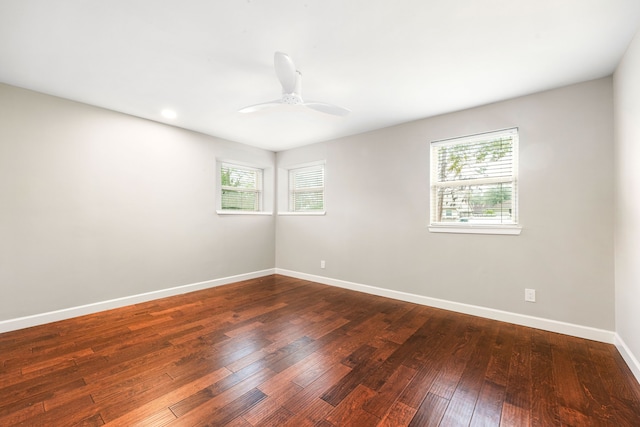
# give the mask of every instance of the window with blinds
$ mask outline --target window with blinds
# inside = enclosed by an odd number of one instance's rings
[[[262,187],[262,170],[260,169],[224,163],[220,166],[221,174],[221,201],[220,205],[222,210],[237,211],[261,211]]]
[[[291,212],[315,212],[324,210],[324,164],[314,165],[315,166],[303,167],[289,170],[289,208]]]
[[[475,225],[500,226],[517,224],[517,164],[518,130],[515,128],[470,136],[433,142],[431,142],[431,225],[443,225],[470,226]]]

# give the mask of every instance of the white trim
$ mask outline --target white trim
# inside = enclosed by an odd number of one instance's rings
[[[326,159],[321,159],[323,160],[318,160],[307,162],[299,163],[279,164],[277,168],[282,169],[288,171],[294,169],[311,167],[321,165],[326,165]]]
[[[477,178],[467,179],[463,181],[447,181],[436,182],[431,185],[436,188],[443,187],[459,186],[463,182],[467,186],[493,184],[514,184],[514,179],[510,176],[508,177],[497,177]],[[451,184],[454,183],[454,185]]]
[[[547,319],[484,307],[450,301],[397,291],[325,277],[276,268],[276,274],[279,274],[301,279],[375,295],[447,310],[515,324],[602,342],[613,344],[615,332],[596,328]]]
[[[431,145],[436,146],[449,146],[464,143],[468,143],[480,141],[484,141],[500,137],[501,136],[519,136],[519,127],[512,127],[491,131],[478,133],[474,134],[431,141]]]
[[[322,207],[324,211],[326,199],[325,201],[326,166],[326,163],[322,162],[315,165],[303,166],[298,166],[287,170],[288,180],[287,199],[288,197],[288,212],[308,212],[306,211],[299,211],[295,210],[295,200],[298,194],[313,193],[321,193],[322,197]],[[298,188],[295,188],[296,177],[300,174],[303,174],[311,170],[314,175],[319,171],[322,178],[322,186]]]
[[[326,180],[327,174],[326,159],[308,162],[280,164],[277,166],[276,185],[277,209],[283,209],[276,214],[279,215],[320,216],[325,215],[326,209],[326,199],[323,194],[323,210],[306,212],[294,211],[290,210],[291,201],[290,192],[291,182],[290,171],[298,169],[320,166],[322,166],[324,171],[324,180],[323,193],[326,191]]]
[[[251,211],[231,210],[216,210],[217,215],[264,215],[268,216],[273,214],[272,212],[262,211]]]
[[[619,352],[634,375],[638,382],[640,382],[640,362],[634,355],[627,345],[617,333],[615,333],[615,339],[614,343]]]
[[[98,312],[167,297],[219,286],[246,280],[275,274],[275,269],[267,269],[259,271],[185,285],[129,296],[48,312],[17,318],[0,321],[0,333],[12,331],[94,313]]]
[[[223,164],[233,166],[237,166],[242,169],[251,169],[260,171],[260,187],[258,191],[259,195],[259,204],[260,210],[247,212],[239,215],[273,215],[275,195],[275,170],[273,165],[268,165],[261,162],[255,163],[251,163],[223,158],[216,158],[215,171],[215,199],[216,213],[219,215],[238,215],[238,211],[229,212],[222,209],[222,195],[221,172]]]
[[[500,226],[489,226],[475,225],[463,226],[457,225],[453,226],[445,225],[430,225],[428,228],[430,232],[439,233],[477,234],[485,234],[508,235],[520,235],[522,230],[521,226],[506,225]]]
[[[162,298],[266,276],[274,274],[278,274],[375,295],[423,305],[515,324],[607,343],[615,345],[635,376],[640,382],[640,363],[618,334],[611,331],[499,310],[387,289],[278,268],[272,268],[263,270],[180,286],[74,307],[28,316],[0,321],[0,333],[12,331],[112,309]]]
[[[283,216],[322,216],[326,214],[326,211],[284,211],[282,212],[278,212],[278,215]]]
[[[511,193],[513,224],[518,224],[519,209],[518,204],[519,136],[519,131],[518,127],[509,128],[460,137],[450,138],[431,142],[429,151],[430,161],[430,210],[429,214],[432,225],[440,225],[442,222],[435,222],[437,205],[436,195],[439,188],[477,185],[498,184],[506,184],[511,185]],[[436,153],[440,148],[459,145],[466,145],[472,143],[489,142],[502,137],[512,139],[511,162],[512,170],[510,176],[466,179],[457,179],[449,181],[441,181],[438,175],[439,165],[439,159]],[[483,234],[521,234],[518,232],[457,231],[452,230],[440,232]],[[430,229],[430,231],[438,232],[439,231]]]

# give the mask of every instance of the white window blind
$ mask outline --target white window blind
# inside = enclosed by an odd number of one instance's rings
[[[289,209],[293,212],[311,212],[324,210],[324,164],[293,169],[289,170]]]
[[[433,142],[431,144],[431,225],[451,225],[462,226],[481,225],[496,226],[517,224],[517,158],[518,132],[516,128],[465,137]]]
[[[224,163],[220,167],[221,173],[221,201],[220,205],[222,210],[243,211],[261,211],[262,182],[262,170],[259,169]]]

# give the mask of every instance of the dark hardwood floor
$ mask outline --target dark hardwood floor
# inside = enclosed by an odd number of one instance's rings
[[[0,425],[67,426],[77,425],[158,426],[164,425],[259,426],[528,426],[640,426],[640,388],[614,346],[369,295],[276,275],[132,306],[0,335]]]

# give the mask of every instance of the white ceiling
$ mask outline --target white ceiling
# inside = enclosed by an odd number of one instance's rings
[[[0,0],[0,82],[75,100],[275,151],[371,130],[605,76],[613,72],[640,23],[640,0],[178,0]],[[273,110],[249,114],[237,113],[238,108],[279,98],[281,89],[273,68],[274,51],[287,52],[304,76],[303,91],[305,98],[337,104],[353,110],[345,119],[298,107],[282,106]],[[173,107],[179,116],[173,120],[163,119],[160,110]]]

